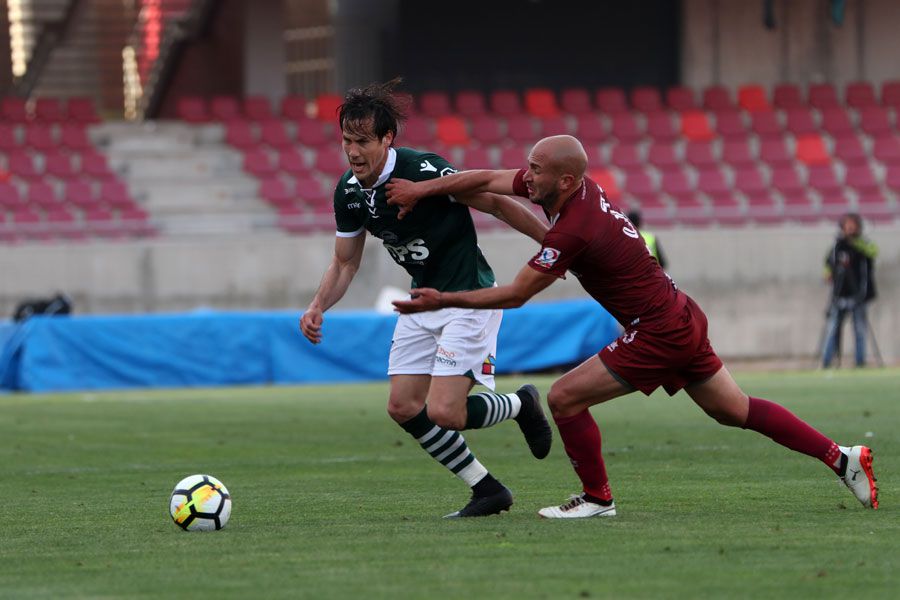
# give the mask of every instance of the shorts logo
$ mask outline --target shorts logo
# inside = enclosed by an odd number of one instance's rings
[[[615,351],[617,349],[618,345],[618,340],[615,340],[607,346],[607,349],[611,352]]]
[[[440,346],[438,346],[435,358],[435,361],[442,364],[453,367],[457,367],[457,363],[454,359],[455,357],[455,353],[447,350]]]
[[[547,247],[542,249],[538,257],[535,261],[536,265],[550,269],[556,262],[560,255],[560,251],[549,247]]]
[[[482,364],[482,375],[495,375],[495,358],[493,354],[489,354]]]
[[[631,330],[633,331],[626,332],[622,337],[622,339],[623,343],[627,344],[631,343],[634,339],[636,335],[637,331],[635,330]]]

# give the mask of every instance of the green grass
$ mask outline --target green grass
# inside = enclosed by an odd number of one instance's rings
[[[866,512],[819,462],[786,450],[755,433],[719,427],[682,395],[629,396],[595,408],[620,516],[576,522],[542,521],[535,510],[562,501],[579,487],[558,440],[546,461],[532,460],[514,423],[466,434],[479,459],[517,495],[512,512],[484,519],[449,521],[439,518],[468,501],[467,488],[432,461],[385,413],[386,385],[123,392],[89,394],[0,396],[0,598],[191,598],[542,598],[895,597],[900,586],[900,521],[897,508],[900,474],[900,372],[894,371],[745,375],[738,378],[750,393],[780,402],[843,444],[866,442],[875,449],[882,508]],[[235,504],[230,524],[218,533],[184,533],[167,515],[168,496],[176,481],[197,471],[213,474],[229,487]],[[521,379],[500,379],[499,390],[515,389]],[[545,393],[551,378],[534,379]]]

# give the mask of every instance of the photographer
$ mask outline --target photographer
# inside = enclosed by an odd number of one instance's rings
[[[832,295],[827,317],[823,359],[823,367],[830,367],[834,354],[839,354],[841,326],[848,313],[852,314],[855,339],[855,360],[857,368],[865,365],[867,320],[866,311],[866,304],[876,296],[874,276],[874,260],[878,250],[876,245],[862,236],[862,221],[857,213],[848,213],[839,220],[840,232],[825,261],[826,276],[832,284]]]

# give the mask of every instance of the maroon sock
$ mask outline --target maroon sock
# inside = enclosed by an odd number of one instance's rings
[[[567,454],[583,486],[584,493],[606,502],[612,498],[605,466],[601,452],[601,436],[598,426],[588,410],[584,410],[580,413],[569,417],[554,417]]]
[[[834,464],[840,456],[839,446],[780,405],[763,399],[749,397],[749,410],[746,422],[743,427],[767,436],[785,447],[821,460],[837,473],[838,469]]]

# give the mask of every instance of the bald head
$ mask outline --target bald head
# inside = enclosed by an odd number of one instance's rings
[[[547,165],[561,175],[572,175],[577,181],[584,177],[587,166],[587,155],[580,141],[573,136],[565,135],[557,135],[544,138],[535,145],[532,151],[533,155],[543,157]]]

